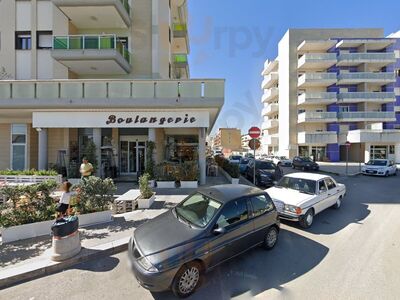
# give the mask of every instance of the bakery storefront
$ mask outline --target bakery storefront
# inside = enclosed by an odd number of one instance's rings
[[[101,165],[98,169],[98,175],[105,177],[113,177],[134,176],[142,173],[145,169],[147,145],[149,141],[154,142],[155,148],[153,158],[156,164],[163,162],[180,163],[187,161],[198,161],[200,170],[200,184],[205,182],[205,148],[207,130],[210,126],[210,112],[205,109],[181,110],[177,109],[173,110],[164,109],[162,110],[115,111],[36,111],[32,113],[32,124],[27,125],[31,135],[37,135],[37,138],[31,136],[30,152],[37,153],[37,163],[30,161],[29,168],[37,165],[38,169],[50,168],[54,166],[64,166],[69,177],[78,176],[73,174],[79,167],[81,159],[85,155],[89,144],[94,144],[97,160]],[[16,166],[27,168],[27,159],[23,158]]]

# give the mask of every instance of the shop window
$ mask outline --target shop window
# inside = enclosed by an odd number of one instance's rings
[[[29,32],[16,32],[15,35],[15,49],[18,50],[30,50],[31,48],[31,32],[27,31]]]
[[[390,145],[389,148],[389,154],[395,154],[395,146],[394,145]]]
[[[27,130],[27,124],[11,124],[11,148],[12,146],[11,153],[11,168],[14,170],[24,170],[26,167],[26,152]]]
[[[37,49],[51,49],[52,47],[52,31],[38,31],[37,34]]]
[[[180,163],[187,161],[198,161],[198,135],[188,136],[167,136],[166,155],[166,160],[173,162]]]

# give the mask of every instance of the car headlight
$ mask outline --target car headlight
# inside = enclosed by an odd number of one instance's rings
[[[144,256],[140,258],[139,257],[138,262],[146,271],[151,272],[158,272],[158,269],[151,264],[149,260],[145,257]]]
[[[297,214],[298,215],[300,215],[302,213],[302,209],[299,207],[292,205],[286,205],[285,203],[284,210],[286,211]]]

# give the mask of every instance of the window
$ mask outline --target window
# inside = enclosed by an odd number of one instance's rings
[[[224,228],[230,226],[231,226],[240,222],[248,219],[248,212],[247,203],[246,199],[240,199],[238,200],[232,201],[230,202],[224,207],[222,212],[217,221],[218,226]]]
[[[327,190],[324,180],[320,180],[318,183],[318,189],[320,193],[326,192]]]
[[[339,112],[349,112],[350,111],[350,107],[348,106],[339,106]]]
[[[272,211],[274,208],[274,206],[271,199],[268,196],[268,200],[267,197],[264,195],[257,195],[259,196],[255,196],[251,197],[251,201],[253,209],[253,213],[254,217],[260,216],[266,212]]]
[[[30,50],[31,48],[31,32],[16,32],[15,35],[15,49],[18,50]]]
[[[328,178],[326,178],[325,181],[326,185],[329,191],[330,190],[334,188],[336,188],[336,185],[332,179]]]
[[[37,49],[51,49],[52,47],[52,31],[38,31],[37,34]]]
[[[393,145],[389,145],[389,154],[395,154],[395,146]]]
[[[12,124],[11,127],[11,169],[16,170],[24,170],[26,167],[26,152],[27,128],[26,124]]]

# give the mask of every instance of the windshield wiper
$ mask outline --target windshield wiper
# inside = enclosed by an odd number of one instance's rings
[[[305,191],[303,190],[297,190],[301,193],[306,193],[304,194],[314,195],[314,193]]]

